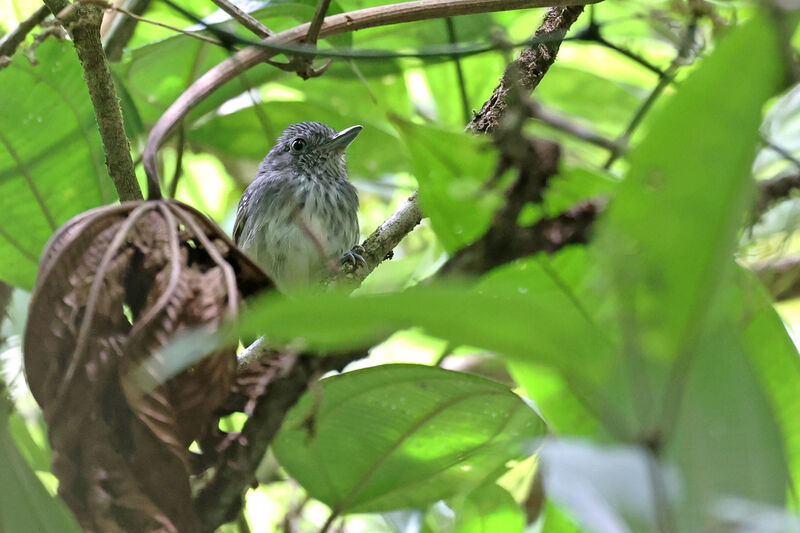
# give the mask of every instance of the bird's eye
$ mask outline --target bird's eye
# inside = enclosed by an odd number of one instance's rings
[[[291,144],[291,149],[295,152],[299,152],[303,150],[306,146],[306,141],[302,138],[298,138],[294,140],[293,140]]]

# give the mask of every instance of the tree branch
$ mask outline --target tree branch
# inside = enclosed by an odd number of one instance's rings
[[[331,0],[318,0],[317,5],[306,35],[302,40],[306,43],[312,45],[316,44],[321,28],[331,2]]]
[[[516,259],[542,252],[553,253],[570,244],[584,244],[589,242],[594,223],[603,207],[601,202],[587,201],[555,217],[542,219],[531,227],[524,228],[493,225],[481,239],[459,251],[448,260],[437,273],[437,277],[455,274],[479,275]]]
[[[243,428],[237,444],[229,447],[223,455],[222,464],[194,498],[196,511],[206,532],[211,533],[221,525],[236,518],[242,506],[242,492],[252,482],[256,468],[262,460],[270,443],[281,426],[285,415],[305,391],[311,381],[317,379],[326,372],[343,368],[347,363],[365,356],[366,352],[350,352],[322,357],[317,354],[303,355],[296,357],[291,354],[282,354],[263,364],[272,374],[264,394],[259,397],[253,411]]]
[[[45,5],[36,10],[31,16],[24,20],[14,29],[0,39],[0,56],[12,56],[15,52],[17,48],[25,39],[28,34],[50,14],[49,8]]]
[[[625,147],[621,145],[616,141],[607,138],[601,135],[589,128],[572,121],[568,118],[554,110],[546,108],[537,102],[531,101],[529,105],[532,117],[557,130],[568,134],[579,139],[603,148],[614,153],[623,151]]]
[[[271,30],[251,15],[238,7],[227,0],[212,0],[216,5],[257,36],[263,39],[275,34]]]
[[[517,84],[530,93],[535,89],[554,61],[563,39],[569,29],[583,10],[584,5],[570,7],[552,7],[548,10],[542,23],[535,33],[534,37],[548,36],[547,42],[527,48],[506,69],[497,87],[478,113],[474,116],[467,129],[475,133],[487,133],[493,131],[498,125],[508,106],[508,92]]]
[[[121,201],[136,200],[142,199],[142,194],[136,179],[128,141],[125,131],[119,100],[103,51],[99,32],[103,11],[99,7],[91,5],[78,5],[63,22],[71,37],[84,71],[84,78],[88,87],[105,152],[107,169]],[[56,16],[70,5],[66,0],[45,0],[46,5]]]

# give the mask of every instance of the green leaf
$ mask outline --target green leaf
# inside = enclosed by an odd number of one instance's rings
[[[670,449],[671,455],[680,466],[685,486],[684,507],[677,514],[681,531],[697,531],[703,529],[713,508],[723,498],[732,497],[779,505],[785,504],[788,476],[780,431],[757,375],[747,357],[738,328],[726,324],[706,333],[701,340],[686,375],[679,376],[685,383],[685,392],[680,400],[680,410]],[[793,381],[797,381],[796,372]]]
[[[550,365],[572,374],[581,374],[591,371],[601,380],[605,374],[602,362],[608,358],[603,354],[612,345],[598,341],[598,334],[594,326],[572,305],[563,305],[568,296],[542,293],[532,297],[511,285],[498,283],[496,290],[467,288],[454,285],[431,285],[391,294],[372,294],[353,297],[337,292],[295,294],[291,300],[271,294],[254,301],[240,316],[238,332],[242,337],[265,334],[273,341],[280,342],[301,339],[311,348],[325,350],[351,349],[377,343],[395,331],[419,326],[429,334],[462,345],[481,347],[515,358],[527,359]]]
[[[17,413],[12,413],[9,419],[9,429],[19,450],[25,457],[33,469],[47,472],[50,468],[51,456],[51,451],[45,442],[44,448],[38,444],[34,439],[24,421]],[[42,420],[41,424],[43,427],[44,423]],[[42,436],[44,436],[44,431],[42,430]]]
[[[47,492],[26,461],[19,453],[9,432],[8,419],[0,420],[0,532],[16,532],[35,531],[39,533],[79,533],[80,529],[62,503]]]
[[[742,331],[744,344],[749,362],[772,409],[772,416],[779,425],[782,435],[782,446],[795,489],[800,489],[800,419],[797,415],[800,410],[800,355],[781,318],[773,307],[771,298],[752,272],[743,268],[738,268],[737,285],[744,299],[747,311],[743,316],[738,329]]]
[[[104,157],[91,104],[78,59],[71,43],[49,39],[35,51],[40,64],[34,66],[20,53],[12,63],[0,72],[0,83],[3,87],[3,111],[0,115],[0,258],[0,278],[10,284],[28,289],[33,286],[40,252],[53,231],[64,222],[79,212],[115,200],[116,195],[104,163]]]
[[[418,365],[386,365],[351,372],[321,380],[321,390],[308,392],[289,413],[273,445],[275,453],[283,467],[314,497],[325,503],[338,513],[383,511],[423,506],[477,486],[500,475],[508,460],[530,454],[534,444],[546,431],[544,422],[518,397],[503,385],[475,376]]]
[[[562,509],[557,506],[549,499],[545,503],[543,514],[543,520],[542,533],[581,533],[585,530],[580,529],[573,519]]]
[[[783,448],[787,456],[788,464],[795,490],[800,489],[800,419],[797,415],[800,411],[800,359],[796,348],[775,310],[770,306],[757,313],[745,331],[745,340],[749,348],[750,361],[761,382],[761,388],[766,395],[772,408],[772,414],[780,425],[782,432]]]
[[[470,493],[463,498],[450,502],[450,506],[455,513],[455,526],[451,532],[455,533],[493,533],[497,532],[510,533],[521,533],[525,525],[525,520],[522,510],[509,492],[496,484],[492,483],[480,487]]]
[[[630,156],[630,175],[618,186],[618,193],[602,223],[598,238],[598,259],[605,267],[608,277],[604,284],[616,296],[630,344],[654,359],[669,360],[690,347],[707,318],[717,287],[731,266],[736,234],[745,212],[751,188],[750,167],[755,152],[762,105],[777,89],[783,75],[777,34],[770,19],[762,14],[731,31],[685,82],[663,109],[653,118],[648,135]]]
[[[413,172],[419,183],[419,192],[421,205],[433,228],[446,250],[451,253],[479,238],[489,226],[493,212],[500,203],[500,199],[496,194],[482,189],[492,175],[497,157],[487,141],[465,133],[457,133],[412,123],[395,116],[393,121],[407,145],[412,158]]]

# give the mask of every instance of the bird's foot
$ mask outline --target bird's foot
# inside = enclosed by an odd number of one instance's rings
[[[357,243],[352,249],[344,253],[340,259],[340,264],[351,264],[355,269],[360,265],[367,266],[366,259],[362,256],[365,252],[364,247]]]

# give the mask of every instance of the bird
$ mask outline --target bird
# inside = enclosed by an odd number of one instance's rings
[[[358,193],[348,178],[345,155],[347,148],[363,129],[360,124],[338,131],[321,122],[306,121],[287,126],[260,164],[256,177],[244,192],[238,205],[233,231],[233,242],[261,267],[274,281],[279,291],[287,293],[317,285],[331,274],[337,258],[341,262],[364,263],[363,249],[359,244]]]

